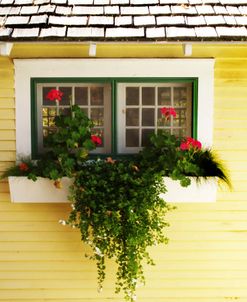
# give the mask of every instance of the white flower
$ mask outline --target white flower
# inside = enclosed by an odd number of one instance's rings
[[[95,254],[96,254],[101,257],[104,257],[104,255],[98,247],[95,247]]]
[[[66,221],[64,220],[59,220],[59,223],[64,226],[66,225]]]

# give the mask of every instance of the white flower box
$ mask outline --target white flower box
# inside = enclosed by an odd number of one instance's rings
[[[72,183],[72,180],[66,177],[61,178],[61,182],[62,188],[59,189],[54,186],[54,181],[44,178],[38,177],[37,181],[30,180],[26,177],[12,177],[14,176],[8,178],[9,182],[11,202],[16,203],[68,203],[69,201],[67,197],[69,193],[69,187]],[[213,177],[207,178],[207,180],[201,179],[203,180],[197,183],[195,178],[191,178],[191,185],[187,187],[182,187],[178,181],[175,181],[168,177],[163,177],[167,188],[167,192],[161,196],[169,203],[185,203],[192,202],[201,203],[214,202],[216,201],[217,185],[217,178]]]
[[[166,201],[170,203],[187,203],[191,202],[202,203],[208,203],[216,201],[217,189],[218,181],[216,177],[208,177],[207,179],[199,178],[199,181],[192,177],[190,177],[192,183],[187,187],[182,187],[179,182],[168,177],[164,177],[164,180],[167,190],[166,194],[162,194],[162,198]]]
[[[64,177],[61,180],[61,188],[56,188],[53,181],[49,179],[40,177],[35,181],[31,180],[26,177],[19,177],[21,176],[16,177],[12,176],[13,177],[8,177],[10,190],[10,194],[11,202],[16,203],[65,203],[69,202],[67,197],[69,192],[69,187],[72,182],[70,178]]]

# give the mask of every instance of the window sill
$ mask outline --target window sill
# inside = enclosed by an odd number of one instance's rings
[[[51,180],[44,178],[38,177],[37,181],[30,180],[26,177],[9,177],[9,181],[11,202],[16,203],[69,203],[68,199],[69,187],[71,184],[71,180],[65,177],[61,179],[61,189],[56,188]],[[191,178],[191,185],[187,187],[180,187],[179,181],[175,181],[165,176],[164,180],[167,188],[167,192],[161,196],[169,203],[188,203],[192,202],[197,203],[208,203],[216,201],[217,185],[217,178],[213,177],[210,177],[206,180],[202,179],[202,181],[198,183],[195,178]]]

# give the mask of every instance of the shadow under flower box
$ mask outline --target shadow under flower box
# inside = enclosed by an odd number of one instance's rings
[[[218,181],[217,177],[207,177],[206,179],[202,177],[197,178],[193,177],[190,177],[191,183],[189,186],[185,187],[181,186],[178,180],[173,180],[168,177],[164,177],[164,182],[168,191],[164,194],[162,194],[162,198],[166,201],[170,203],[191,203],[189,202],[204,203],[215,202],[216,200]]]
[[[8,177],[9,182],[10,194],[11,202],[16,203],[67,203],[69,202],[67,197],[69,192],[69,187],[72,183],[71,179],[64,177],[61,180],[61,188],[56,188],[53,181],[46,178],[38,177],[36,181],[31,180],[26,177],[16,176],[17,177],[11,176],[13,177]]]

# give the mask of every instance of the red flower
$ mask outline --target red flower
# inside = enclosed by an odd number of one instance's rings
[[[52,89],[51,89],[46,96],[46,99],[49,99],[51,101],[61,101],[61,99],[63,95],[63,94],[60,90]]]
[[[27,164],[25,163],[20,163],[19,166],[19,170],[22,171],[28,171],[29,168]]]
[[[192,148],[197,149],[201,149],[202,145],[199,141],[190,137],[187,137],[186,141],[183,141],[180,145],[180,149],[184,151],[184,150],[188,150]]]
[[[96,144],[97,145],[101,145],[102,144],[102,140],[99,136],[95,135],[91,135],[91,138],[92,142]]]
[[[174,108],[173,107],[169,107],[169,108],[164,107],[160,109],[162,115],[163,115],[167,118],[169,118],[171,116],[176,117],[176,112]]]

